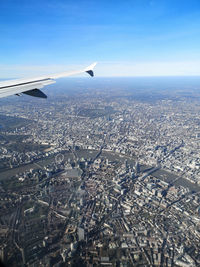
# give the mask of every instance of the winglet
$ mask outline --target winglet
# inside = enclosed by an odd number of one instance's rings
[[[96,62],[92,64],[86,68],[85,67],[85,72],[89,74],[89,75],[93,77],[94,75],[94,74],[93,70],[97,63],[98,62]]]

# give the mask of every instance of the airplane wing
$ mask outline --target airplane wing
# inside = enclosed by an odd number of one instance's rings
[[[82,73],[86,72],[87,73],[91,76],[93,77],[94,75],[93,70],[95,66],[98,63],[94,63],[82,70],[69,72],[65,72],[61,73],[48,75],[44,76],[36,77],[35,78],[11,80],[0,82],[0,98],[12,95],[19,95],[22,93],[36,97],[47,98],[47,97],[40,89],[47,85],[57,82],[54,80],[63,77],[65,77]]]

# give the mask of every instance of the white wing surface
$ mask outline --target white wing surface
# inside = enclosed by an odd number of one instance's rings
[[[46,98],[47,97],[40,89],[47,85],[52,84],[56,82],[55,79],[66,77],[86,72],[87,73],[91,76],[94,76],[93,70],[95,66],[98,63],[94,63],[82,70],[69,72],[65,72],[56,74],[54,74],[32,78],[19,79],[15,80],[9,80],[0,82],[0,98],[16,94],[17,95],[21,94],[22,93],[33,96],[38,97]]]

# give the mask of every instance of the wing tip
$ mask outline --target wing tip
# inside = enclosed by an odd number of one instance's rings
[[[97,63],[98,62],[95,62],[93,63],[86,68],[85,71],[87,73],[92,77],[94,76],[94,71],[93,70]]]

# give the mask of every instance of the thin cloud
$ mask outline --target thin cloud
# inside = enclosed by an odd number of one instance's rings
[[[132,77],[141,76],[200,76],[200,61],[193,61],[171,62],[131,62],[125,61],[121,62],[111,61],[102,61],[97,64],[95,69],[95,73],[97,77],[127,77],[134,76]],[[29,77],[33,76],[49,74],[59,72],[81,69],[92,63],[93,62],[89,62],[79,65],[80,64],[60,65],[33,65],[35,66],[27,65],[0,65],[0,78],[8,78]]]

